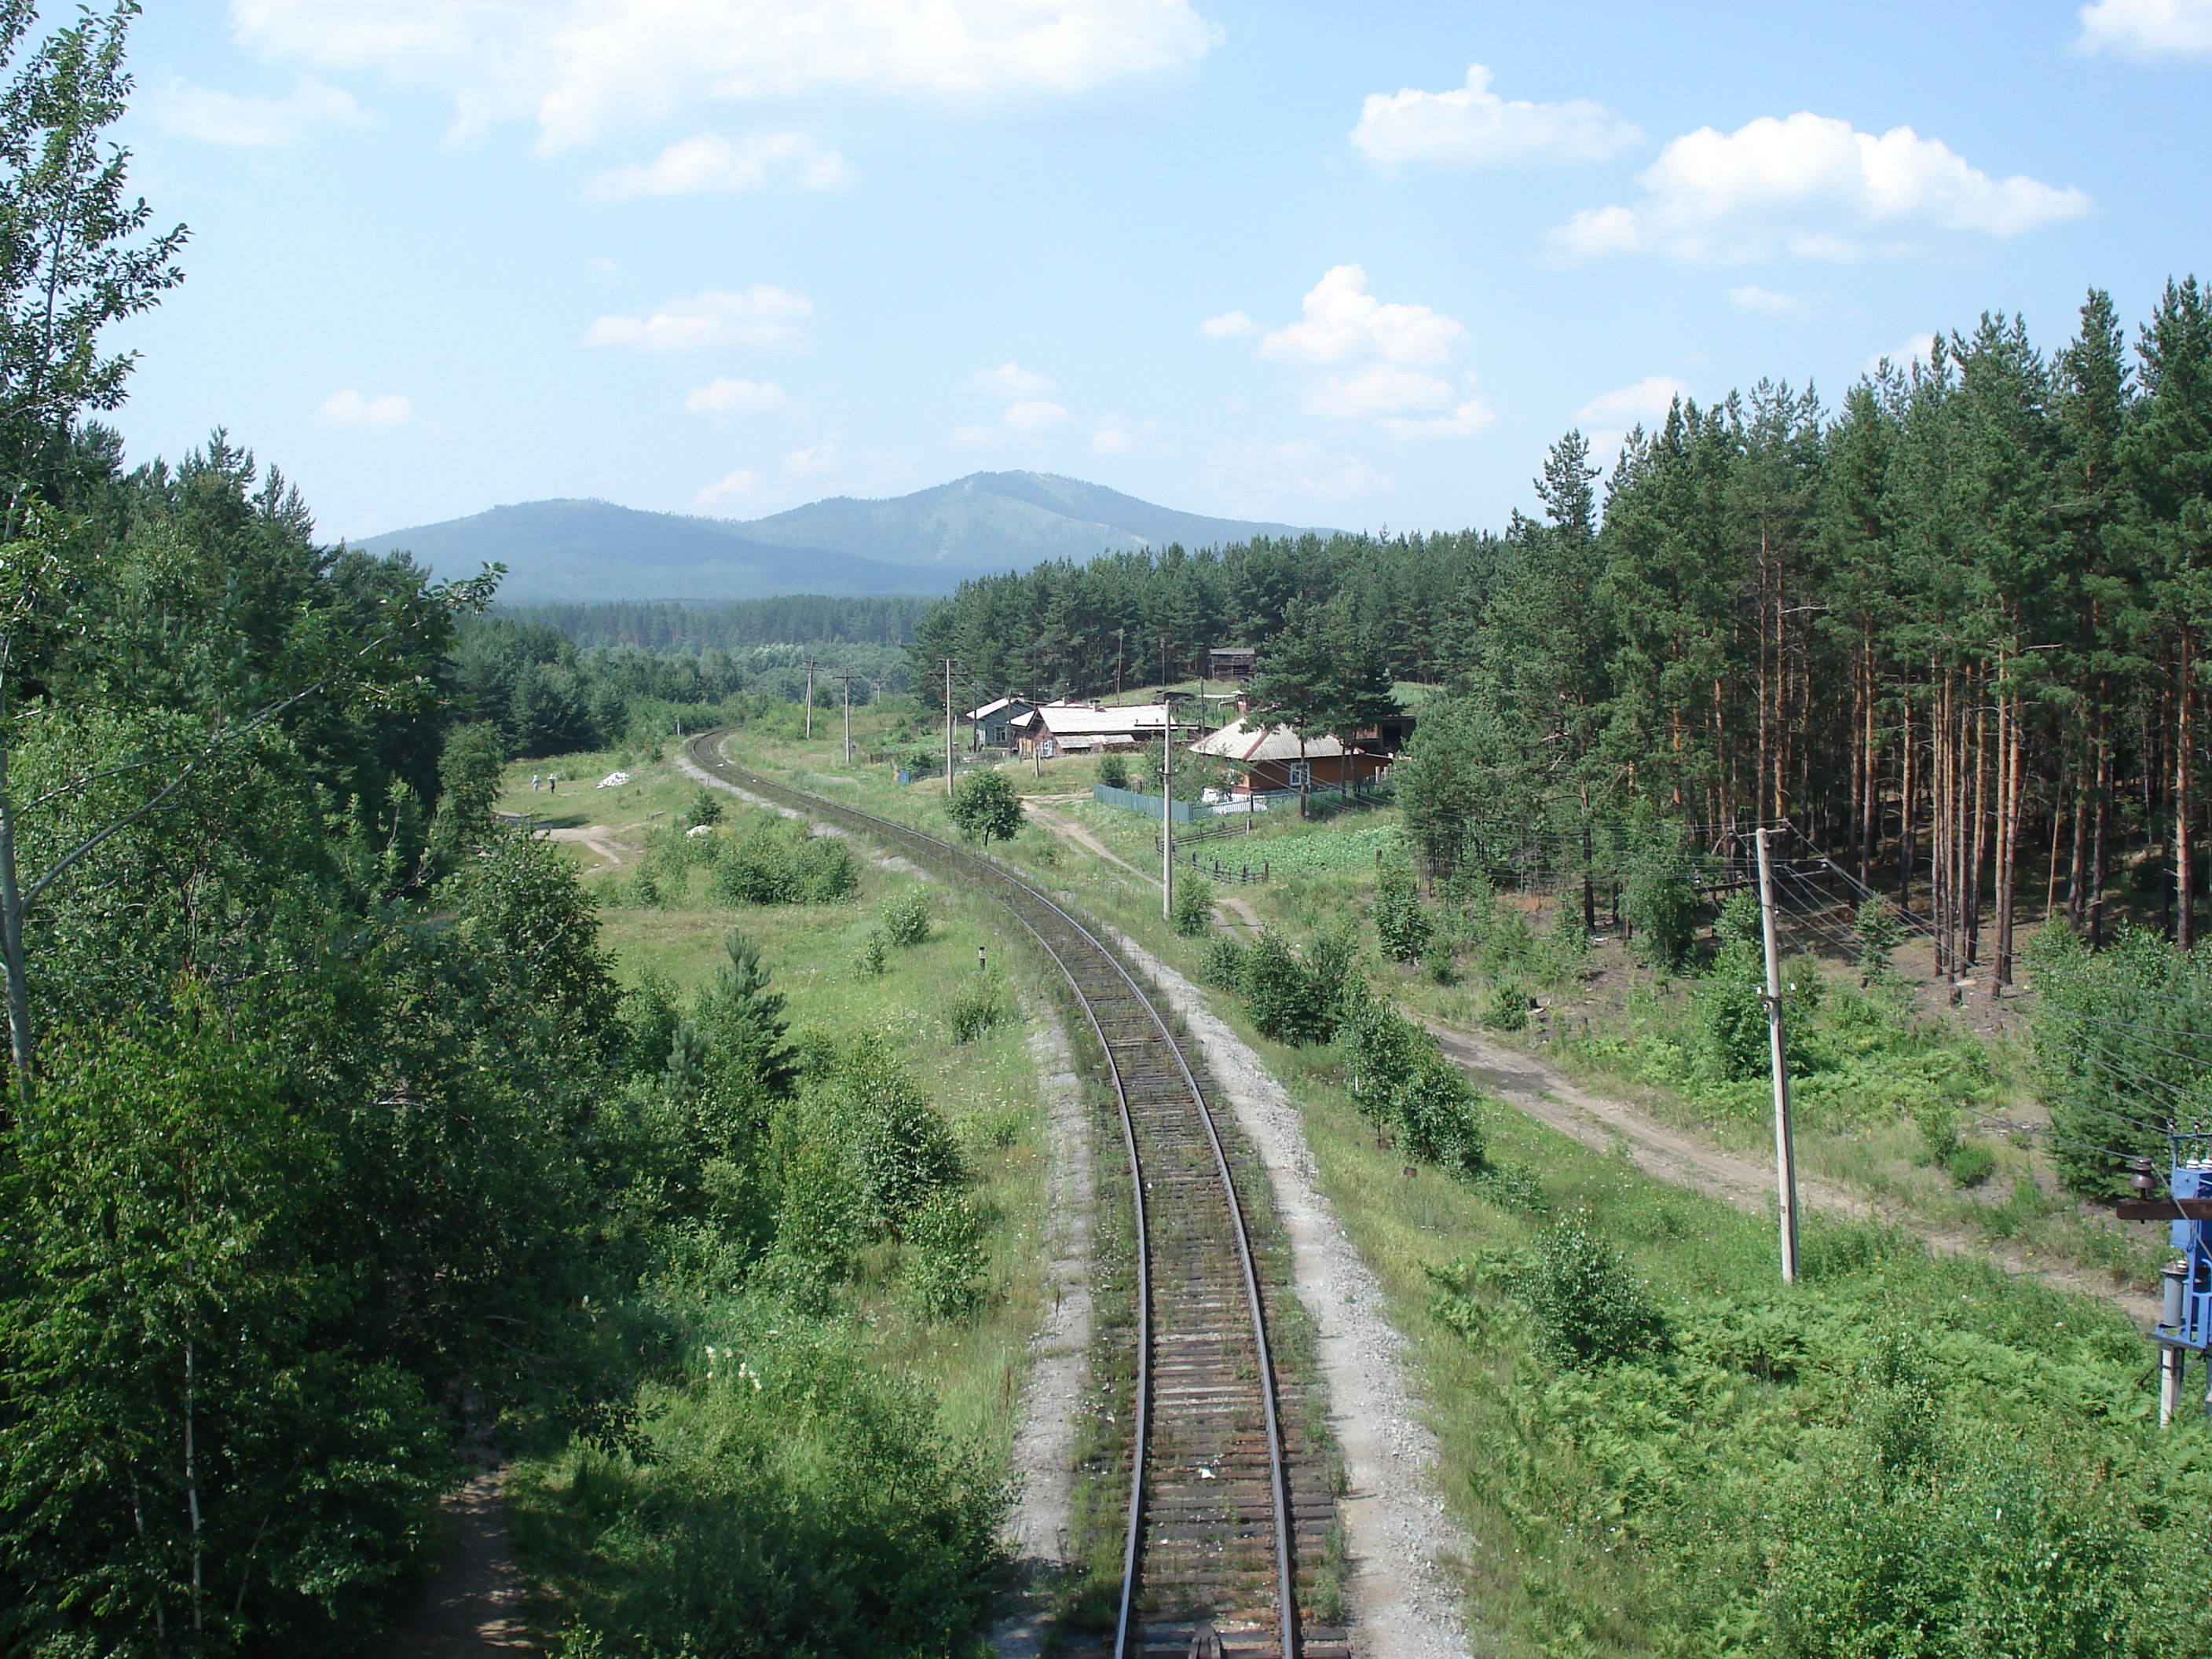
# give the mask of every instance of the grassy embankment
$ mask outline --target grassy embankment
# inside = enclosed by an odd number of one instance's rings
[[[799,1048],[825,1050],[869,1033],[881,1039],[949,1124],[971,1179],[969,1191],[985,1224],[984,1296],[973,1313],[933,1318],[906,1291],[912,1246],[878,1237],[866,1245],[831,1304],[808,1319],[764,1313],[760,1297],[723,1295],[694,1283],[646,1296],[678,1329],[673,1361],[652,1384],[647,1437],[720,1432],[683,1421],[744,1364],[740,1389],[777,1361],[818,1363],[789,1346],[795,1333],[869,1375],[919,1384],[939,1435],[1003,1469],[1039,1312],[1048,1158],[1039,1078],[994,921],[972,899],[863,856],[856,893],[832,903],[726,904],[714,899],[708,848],[682,832],[699,788],[664,755],[574,755],[512,765],[500,805],[553,832],[601,903],[601,937],[626,988],[657,974],[684,1000],[711,983],[733,927],[757,945]],[[611,1484],[591,1449],[572,1446],[523,1464],[514,1484],[518,1540],[533,1578],[550,1592],[550,1622],[584,1612],[605,1629],[622,1625],[621,1591],[610,1580],[638,1566],[612,1533],[629,1522],[589,1487]],[[976,948],[988,943],[1005,1020],[963,1042],[946,1023],[948,994],[977,982]],[[884,950],[881,972],[866,970],[867,941],[890,902],[925,889],[934,922],[926,942]],[[731,846],[780,819],[723,794],[724,815],[710,840]],[[531,774],[561,775],[558,793],[531,792]],[[614,789],[591,787],[619,768],[632,781]],[[647,888],[638,878],[646,867],[659,872]],[[616,1627],[613,1650],[630,1650]]]
[[[2193,1428],[2161,1440],[2147,1425],[2148,1352],[2116,1313],[1966,1261],[1932,1261],[1905,1233],[1842,1224],[1809,1226],[1806,1281],[1791,1291],[1773,1284],[1771,1224],[1653,1182],[1509,1112],[1491,1116],[1492,1157],[1539,1176],[1536,1202],[1507,1210],[1425,1170],[1414,1178],[1350,1107],[1334,1048],[1287,1048],[1258,1037],[1233,994],[1214,1000],[1286,1083],[1304,1112],[1326,1188],[1382,1284],[1443,1443],[1442,1486],[1475,1544],[1465,1579],[1480,1623],[1507,1650],[1528,1652],[1847,1651],[1849,1633],[1893,1618],[2064,1620],[2086,1609],[2122,1641],[2167,1599],[2157,1565],[2195,1554],[2168,1523],[2201,1504],[2203,1445]],[[1382,980],[1406,1003],[1463,1021],[1486,1006],[1492,980],[1531,981],[1574,1040],[1551,1051],[1599,1081],[1632,1082],[1642,1103],[1729,1137],[1737,1116],[1712,1108],[1710,1090],[1624,1078],[1613,1042],[1690,1028],[1689,990],[1596,962],[1545,968],[1540,915],[1485,963],[1480,939],[1456,955],[1457,986],[1389,969]],[[1388,816],[1360,817],[1354,828],[1263,830],[1272,860],[1321,866],[1237,895],[1292,937],[1353,914],[1373,879],[1372,834]],[[1203,943],[1176,939],[1159,921],[1156,890],[1124,871],[1030,829],[1007,852],[1194,977]],[[2019,1109],[2018,1061],[2002,1048],[1907,1016],[1874,1029],[1859,1083],[1895,1088],[1929,1079],[1931,1048],[1965,1055],[1974,1086]],[[942,796],[827,765],[823,746],[747,738],[747,758],[892,816],[939,827]],[[1621,1302],[1655,1309],[1660,1340],[1634,1363],[1589,1368],[1563,1360],[1559,1334]],[[1948,1194],[1899,1130],[1863,1120],[1808,1129],[1808,1164],[1857,1139],[1900,1182],[1925,1178],[1929,1208]],[[1151,851],[1149,825],[1076,802],[1067,809],[1139,868]],[[2037,1554],[2070,1586],[2039,1611],[2008,1590],[2002,1564]],[[1088,763],[1060,762],[1027,793],[1072,794],[1087,783]],[[1864,1011],[1832,996],[1818,1018],[1839,1036],[1869,1030]],[[1999,1144],[1997,1182],[2033,1182],[2027,1149]],[[1864,1554],[1894,1532],[1904,1579]],[[1553,1270],[1590,1239],[1581,1275]]]
[[[1490,1115],[1492,1158],[1537,1178],[1538,1202],[1507,1210],[1425,1170],[1415,1177],[1351,1106],[1336,1047],[1291,1048],[1259,1037],[1234,994],[1213,1000],[1292,1091],[1331,1198],[1383,1285],[1443,1443],[1443,1487],[1475,1547],[1463,1578],[1479,1626],[1509,1652],[1888,1651],[1919,1626],[1931,1652],[1973,1650],[1970,1627],[2002,1628],[2056,1652],[2094,1638],[2124,1652],[2156,1638],[2154,1608],[2175,1606],[2172,1564],[2198,1553],[2186,1518],[2205,1481],[2205,1437],[2194,1425],[2161,1437],[2150,1423],[2149,1350],[2116,1311],[1966,1260],[1933,1260],[1905,1227],[1809,1223],[1803,1283],[1778,1285],[1771,1221],[1657,1183],[1510,1111]],[[1920,1225],[1967,1222],[2043,1249],[2088,1238],[2087,1260],[2127,1262],[2142,1247],[2075,1217],[2047,1193],[2029,1147],[1995,1146],[1996,1204],[1963,1193],[1929,1158],[1915,1107],[2026,1112],[2020,1055],[1908,1000],[1910,987],[1856,1000],[1855,975],[1830,995],[1804,1036],[1825,1068],[1810,1086],[1814,1167],[1887,1179],[1889,1215]],[[1689,985],[1636,976],[1609,1010],[1603,959],[1547,963],[1542,916],[1492,923],[1503,943],[1467,938],[1449,986],[1395,969],[1377,976],[1407,1006],[1470,1024],[1499,982],[1532,984],[1575,1042],[1547,1046],[1539,1032],[1500,1033],[1724,1142],[1757,1152],[1765,1085],[1626,1077],[1618,1058],[1644,1041],[1687,1049],[1698,1023]],[[1365,827],[1255,836],[1299,874],[1238,895],[1294,938],[1355,913],[1374,875]],[[1152,896],[1121,872],[1070,883],[1154,951],[1196,977],[1204,951],[1161,925]],[[1565,1358],[1576,1330],[1604,1329],[1622,1304],[1650,1311],[1658,1340],[1632,1364],[1585,1365]],[[1077,809],[1100,837],[1137,864],[1152,844],[1142,826]],[[2038,1581],[2026,1589],[2007,1575],[2033,1559]]]

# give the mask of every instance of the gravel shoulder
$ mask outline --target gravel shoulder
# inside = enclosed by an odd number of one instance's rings
[[[1504,1047],[1474,1031],[1432,1022],[1428,1024],[1449,1055],[1514,1108],[1597,1151],[1620,1150],[1636,1168],[1654,1178],[1705,1194],[1748,1213],[1772,1213],[1778,1192],[1772,1166],[1724,1152],[1680,1129],[1663,1124],[1625,1102],[1589,1092],[1540,1060]],[[2147,1330],[2158,1315],[2152,1297],[2091,1273],[2030,1260],[1956,1230],[1927,1226],[1904,1214],[1880,1212],[1869,1200],[1822,1182],[1800,1177],[1800,1203],[1803,1209],[1903,1226],[1941,1255],[1984,1257],[2012,1276],[2033,1275],[2057,1289],[2094,1297],[2122,1309]]]
[[[1053,1009],[1041,1006],[1026,1010],[1031,1024],[1030,1054],[1045,1096],[1052,1174],[1044,1244],[1052,1304],[1031,1343],[1030,1378],[1021,1402],[1010,1466],[1020,1489],[1006,1531],[1025,1605],[992,1629],[992,1644],[1000,1659],[1030,1659],[1042,1652],[1048,1633],[1045,1593],[1066,1564],[1073,1487],[1077,1420],[1088,1382],[1092,1316],[1091,1262],[1096,1225],[1096,1194],[1091,1131],[1065,1027]]]
[[[1434,1486],[1435,1441],[1406,1385],[1405,1340],[1384,1319],[1382,1287],[1357,1252],[1325,1195],[1295,1105],[1255,1053],[1210,1011],[1199,988],[1117,930],[1108,929],[1120,950],[1145,973],[1188,1026],[1269,1176],[1276,1208],[1291,1242],[1296,1292],[1317,1327],[1317,1362],[1328,1390],[1332,1427],[1344,1458],[1350,1489],[1340,1504],[1352,1568],[1349,1584],[1355,1651],[1366,1659],[1463,1659],[1470,1651],[1454,1589],[1437,1563],[1469,1554],[1468,1540],[1447,1515]]]

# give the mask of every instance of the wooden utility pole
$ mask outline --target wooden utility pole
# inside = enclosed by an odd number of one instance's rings
[[[1117,705],[1122,690],[1125,629],[1116,628],[1117,652],[1115,696]]]
[[[953,794],[954,738],[951,684],[952,659],[944,659],[945,678],[945,758],[946,789],[948,799]]]
[[[1759,872],[1765,960],[1765,1001],[1769,1016],[1774,1108],[1782,1276],[1784,1284],[1795,1283],[1798,1270],[1797,1201],[1790,1107],[1787,1072],[1782,986],[1779,973],[1772,883],[1767,837],[1771,831],[1763,827],[1754,831]]]
[[[811,743],[811,731],[812,693],[816,665],[811,659],[805,664],[806,673],[805,704],[805,738]]]

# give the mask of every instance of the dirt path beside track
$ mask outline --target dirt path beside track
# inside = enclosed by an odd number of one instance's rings
[[[1621,1150],[1634,1166],[1653,1178],[1705,1194],[1747,1213],[1773,1213],[1777,1194],[1772,1165],[1721,1150],[1686,1131],[1664,1124],[1626,1103],[1587,1091],[1541,1060],[1498,1044],[1477,1032],[1432,1022],[1428,1024],[1448,1055],[1512,1106],[1596,1151]],[[2158,1314],[2152,1297],[2089,1272],[2030,1259],[1955,1229],[1930,1226],[1906,1213],[1884,1211],[1870,1200],[1832,1185],[1800,1176],[1800,1203],[1805,1210],[1885,1222],[1914,1233],[1940,1255],[1984,1257],[2011,1276],[2033,1275],[2055,1288],[2095,1297],[2121,1309],[2147,1330]]]
[[[1040,804],[1034,797],[1025,804],[1029,813],[1040,825],[1085,851],[1103,859],[1147,884],[1157,887],[1162,884],[1159,873],[1140,869],[1106,847],[1085,824]],[[1262,926],[1250,905],[1241,897],[1217,890],[1212,896],[1217,905],[1233,912],[1250,932],[1256,934]]]

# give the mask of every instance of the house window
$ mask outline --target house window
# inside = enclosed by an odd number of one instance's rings
[[[1303,760],[1288,763],[1288,787],[1294,788],[1304,788],[1310,785],[1310,763]]]

